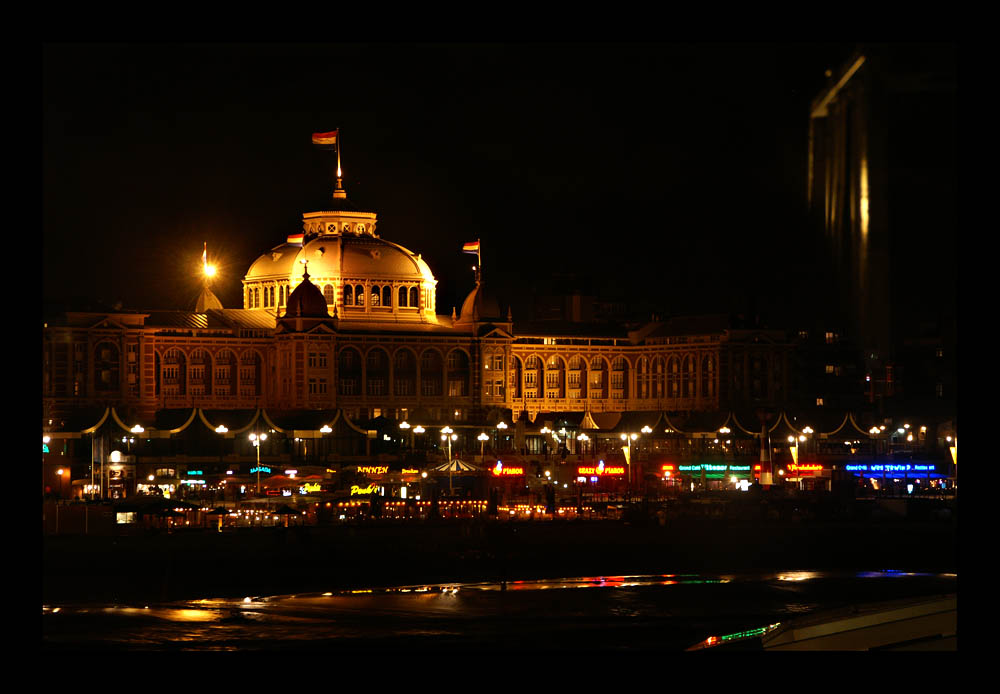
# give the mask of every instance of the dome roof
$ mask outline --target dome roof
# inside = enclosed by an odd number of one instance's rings
[[[475,321],[502,320],[499,303],[495,298],[484,291],[481,283],[477,282],[475,287],[468,295],[463,303],[457,323],[465,323]]]
[[[301,261],[307,260],[310,275],[319,281],[344,277],[349,278],[371,278],[420,282],[426,281],[435,282],[430,268],[424,260],[404,247],[369,234],[323,234],[300,246],[296,244],[283,244],[260,256],[251,266],[246,276],[246,281],[266,279],[293,279],[299,270]]]
[[[309,274],[305,273],[300,283],[291,293],[288,299],[284,317],[305,317],[330,318],[326,302],[323,295],[319,289],[309,281]]]

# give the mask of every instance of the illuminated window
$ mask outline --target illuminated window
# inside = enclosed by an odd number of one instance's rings
[[[416,287],[411,287],[409,291],[409,306],[414,307],[418,307],[418,295]]]
[[[824,401],[823,398],[816,398],[816,405],[818,406],[822,406],[824,405]]]
[[[407,299],[408,295],[406,287],[399,287],[398,292],[398,299],[397,303],[399,307],[407,307],[408,305]]]
[[[936,357],[941,358],[943,357],[943,349],[941,348],[937,348],[936,351]]]
[[[344,296],[344,306],[353,306],[354,300],[353,302],[354,293],[352,285],[345,285],[343,290]]]
[[[364,289],[363,285],[355,285],[355,298],[357,306],[364,306]]]
[[[832,344],[836,343],[838,336],[835,332],[825,332],[825,342],[828,344]]]
[[[327,304],[331,305],[335,303],[335,291],[333,286],[329,284],[326,284],[323,289],[324,298]]]
[[[370,306],[376,307],[381,305],[381,293],[379,285],[373,285],[371,291],[371,301]]]
[[[833,374],[835,369],[834,365],[828,364],[825,367],[825,372],[828,374]]]

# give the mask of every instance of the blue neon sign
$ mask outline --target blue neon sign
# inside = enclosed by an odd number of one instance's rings
[[[268,473],[272,472],[270,468],[265,466],[255,467],[250,469],[250,474],[254,474],[258,472]]]

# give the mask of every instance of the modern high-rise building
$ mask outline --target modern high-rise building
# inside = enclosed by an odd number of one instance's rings
[[[909,407],[950,409],[955,403],[957,276],[957,178],[956,161],[957,51],[954,45],[895,44],[861,46],[839,70],[828,72],[828,86],[812,101],[809,126],[808,203],[817,229],[822,230],[828,275],[822,279],[822,306],[832,324],[844,326],[847,339],[861,352],[871,401],[889,409],[904,401]]]

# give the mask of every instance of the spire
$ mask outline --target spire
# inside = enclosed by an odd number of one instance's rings
[[[340,151],[341,149],[340,145],[339,128],[338,129],[338,134],[336,147],[337,151],[337,184],[333,196],[336,199],[342,199],[346,198],[346,192],[342,186],[342,175]]]
[[[308,260],[306,259],[302,261],[304,266],[303,276],[303,280],[308,280],[310,276],[309,275],[307,269],[308,271]]]

